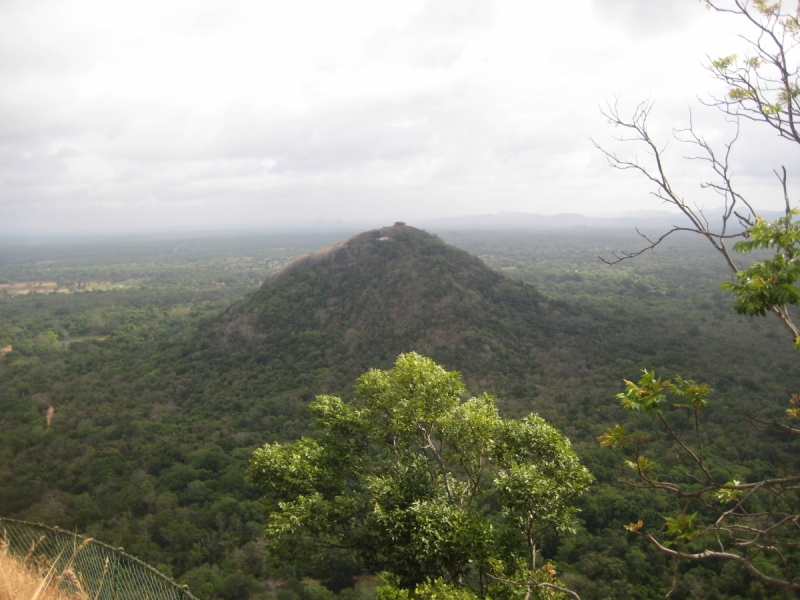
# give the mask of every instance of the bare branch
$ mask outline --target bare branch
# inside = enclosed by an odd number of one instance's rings
[[[519,582],[495,576],[488,573],[486,575],[493,580],[509,585],[541,588],[552,589],[559,592],[567,594],[578,600],[580,600],[579,595],[575,592],[566,588],[564,588],[554,584],[543,582]]]
[[[636,170],[656,186],[653,194],[664,202],[675,206],[691,222],[688,227],[675,226],[665,234],[654,240],[637,231],[649,244],[638,251],[614,254],[614,260],[601,259],[610,265],[637,256],[656,247],[675,231],[687,231],[705,236],[722,255],[734,273],[739,271],[723,240],[730,238],[742,237],[743,233],[727,234],[728,222],[734,213],[737,203],[743,204],[752,215],[756,213],[746,200],[734,189],[729,163],[731,149],[738,138],[738,125],[734,136],[725,146],[724,157],[718,157],[712,147],[694,131],[691,119],[688,127],[674,130],[672,135],[678,142],[697,147],[700,151],[700,155],[690,156],[690,160],[702,160],[709,164],[717,180],[704,183],[701,187],[711,188],[725,197],[725,207],[720,231],[713,231],[701,209],[693,209],[677,192],[668,178],[664,158],[664,147],[659,145],[648,133],[647,123],[653,103],[639,103],[629,119],[622,119],[617,102],[601,107],[601,114],[615,127],[619,127],[631,134],[617,139],[643,145],[652,161],[652,166],[644,165],[636,159],[623,158],[592,140],[595,147],[602,152],[612,167],[621,170]]]
[[[792,589],[800,589],[800,584],[791,580],[782,580],[767,575],[758,569],[748,558],[728,552],[720,552],[708,550],[698,553],[689,553],[677,551],[663,545],[651,534],[646,534],[643,536],[652,543],[662,552],[668,555],[679,559],[695,561],[714,560],[720,560],[740,564],[749,570],[757,579],[774,586]]]

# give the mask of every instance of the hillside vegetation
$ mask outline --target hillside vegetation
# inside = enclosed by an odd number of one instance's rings
[[[389,364],[403,351],[414,350],[481,378],[481,385],[499,388],[513,371],[519,377],[534,368],[539,356],[551,346],[556,318],[539,292],[488,268],[481,260],[417,228],[397,226],[366,232],[298,260],[268,277],[264,285],[245,301],[231,308],[220,324],[222,345],[230,351],[230,361],[245,360],[264,365],[275,380],[294,381],[299,377],[315,380],[314,391],[346,390],[358,376],[379,361],[381,365]]]
[[[673,575],[665,560],[621,528],[642,515],[655,520],[668,509],[666,498],[617,486],[617,462],[597,447],[596,437],[616,423],[651,432],[653,449],[670,466],[670,444],[660,432],[617,407],[621,381],[645,367],[704,380],[714,389],[705,435],[717,469],[740,478],[759,478],[796,461],[796,442],[759,435],[742,417],[745,410],[766,420],[783,414],[787,390],[798,390],[800,377],[790,344],[770,320],[736,317],[717,285],[727,274],[700,240],[678,239],[641,261],[610,268],[595,257],[635,241],[611,232],[450,232],[440,239],[406,226],[367,232],[317,260],[308,260],[259,285],[293,258],[336,241],[336,236],[263,236],[168,240],[130,240],[121,244],[49,244],[3,246],[0,250],[0,281],[54,281],[71,293],[0,294],[0,348],[12,347],[0,359],[0,513],[72,528],[120,547],[190,585],[197,597],[229,599],[266,596],[276,580],[288,582],[285,593],[325,595],[321,586],[306,588],[292,583],[305,577],[321,579],[341,596],[364,594],[347,588],[360,568],[351,562],[269,566],[259,491],[244,480],[252,449],[267,442],[293,440],[308,432],[308,403],[319,393],[349,396],[357,376],[370,368],[388,368],[400,352],[415,350],[462,374],[471,394],[494,393],[501,412],[514,417],[536,411],[565,433],[597,480],[581,501],[581,526],[576,536],[549,540],[544,551],[583,598],[661,598]],[[766,597],[746,575],[707,565],[693,568],[675,597]],[[670,416],[677,428],[690,426],[677,411]],[[89,281],[111,284],[84,292]]]

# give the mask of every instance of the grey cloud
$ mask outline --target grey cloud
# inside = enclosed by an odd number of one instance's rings
[[[594,8],[595,14],[606,22],[612,22],[622,26],[631,34],[635,36],[648,35],[670,31],[682,26],[702,13],[702,8],[698,2],[688,2],[684,0],[594,0]]]
[[[58,27],[54,16],[24,9],[28,5],[52,7],[59,3],[25,0],[13,5],[22,16],[13,16],[0,1],[0,31],[0,194],[0,230],[42,223],[80,228],[92,223],[124,228],[168,221],[182,226],[271,223],[276,220],[366,217],[399,220],[498,210],[552,211],[607,200],[612,208],[645,196],[630,179],[610,170],[580,134],[604,127],[594,104],[619,86],[617,75],[631,73],[614,58],[647,46],[654,53],[636,64],[651,75],[644,88],[660,77],[680,91],[687,84],[674,75],[665,78],[658,52],[679,53],[681,27],[701,6],[694,0],[591,0],[593,8],[567,18],[559,5],[504,4],[477,0],[430,0],[415,15],[396,4],[397,25],[365,39],[385,21],[370,17],[357,21],[364,5],[346,3],[339,10],[350,29],[309,30],[302,6],[285,25],[286,43],[265,44],[250,11],[267,18],[271,9],[253,10],[262,3],[202,0],[182,8],[155,3],[139,8],[139,19],[125,32],[119,24],[132,9],[101,2],[80,2],[70,26]],[[666,104],[652,131],[669,136],[671,124],[686,115],[684,100]],[[743,177],[762,177],[764,166],[755,169],[760,141],[743,149]],[[672,31],[651,45],[634,36]],[[83,39],[78,35],[82,21],[94,23]],[[96,39],[104,51],[95,56]]]
[[[133,123],[117,134],[104,150],[107,155],[120,160],[162,161],[179,160],[234,160],[253,159],[272,163],[274,172],[286,172],[316,170],[324,172],[358,168],[376,161],[399,161],[427,152],[436,136],[466,135],[477,116],[465,114],[469,107],[459,106],[446,95],[439,97],[424,95],[405,99],[395,98],[350,102],[297,114],[271,111],[256,107],[240,106],[212,119],[182,115],[163,121]]]
[[[374,101],[320,111],[310,115],[269,121],[252,131],[253,120],[247,118],[233,126],[220,141],[222,147],[235,154],[245,151],[275,161],[274,172],[317,170],[324,171],[356,168],[375,161],[392,161],[401,160],[424,153],[433,135],[428,117],[437,112],[437,100],[424,98],[405,101]]]
[[[418,68],[449,68],[456,64],[463,54],[467,47],[464,37],[471,33],[485,30],[491,27],[497,13],[497,6],[495,0],[428,0],[420,13],[414,16],[402,27],[386,29],[377,32],[366,44],[366,52],[368,56],[388,62],[405,62]]]
[[[490,27],[497,13],[496,0],[428,0],[420,13],[411,18],[405,29],[407,33],[420,37],[437,37],[458,35],[467,31],[480,30]]]
[[[22,145],[5,141],[0,173],[0,192],[7,215],[13,206],[47,205],[74,208],[73,220],[93,210],[115,220],[114,206],[128,206],[134,215],[150,209],[155,222],[169,217],[177,207],[193,205],[220,224],[253,211],[274,215],[305,214],[336,216],[335,199],[347,198],[349,214],[390,214],[392,204],[405,207],[407,214],[441,214],[443,204],[485,193],[487,181],[508,189],[542,178],[556,156],[574,149],[554,120],[548,128],[533,123],[520,131],[518,124],[505,122],[503,115],[484,110],[489,100],[477,90],[462,87],[440,95],[355,102],[302,115],[273,114],[253,108],[232,110],[228,117],[196,122],[191,115],[171,115],[168,122],[153,121],[143,130],[140,120],[105,136],[69,136],[62,142],[44,139]],[[547,140],[558,139],[557,150]],[[191,134],[202,129],[202,137]],[[584,141],[575,136],[577,146]]]
[[[455,65],[461,57],[466,49],[466,44],[459,41],[445,40],[419,41],[411,41],[403,35],[397,32],[385,32],[374,37],[366,44],[367,54],[371,57],[390,63],[406,63],[418,68],[447,69]]]
[[[9,82],[12,77],[23,77],[26,83],[34,82],[41,77],[63,77],[85,71],[104,58],[104,53],[100,51],[99,34],[91,28],[87,18],[82,19],[78,14],[82,7],[76,4],[56,3],[38,0],[3,2],[0,7],[0,62],[3,66],[0,76],[0,82]],[[30,19],[31,13],[36,15],[35,19]],[[19,84],[19,80],[13,79],[14,83]]]

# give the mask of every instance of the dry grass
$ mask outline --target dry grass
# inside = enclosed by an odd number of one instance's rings
[[[30,557],[20,557],[9,554],[4,543],[0,539],[0,600],[91,600],[90,596],[82,590],[79,579],[71,569],[72,559],[68,560],[66,566],[57,573],[54,566],[39,562]],[[68,592],[61,588],[66,584],[75,591]],[[79,548],[75,548],[73,552],[73,559]]]
[[[49,281],[42,281],[40,282],[17,282],[4,284],[0,284],[0,290],[4,290],[11,295],[24,295],[33,291],[41,293],[48,293],[60,290],[57,282]]]

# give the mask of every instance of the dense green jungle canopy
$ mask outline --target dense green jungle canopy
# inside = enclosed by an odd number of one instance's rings
[[[345,237],[338,233],[163,237],[107,241],[0,244],[0,514],[73,528],[125,549],[184,582],[201,598],[332,597],[324,587],[296,582],[314,577],[342,597],[369,597],[369,577],[347,556],[334,553],[314,564],[272,565],[261,525],[260,492],[243,478],[252,450],[268,441],[288,441],[307,433],[309,402],[320,393],[350,394],[356,378],[369,367],[388,368],[401,351],[416,350],[463,374],[470,393],[493,392],[503,413],[512,417],[536,411],[568,436],[597,481],[582,500],[577,534],[550,540],[543,552],[557,564],[563,580],[586,598],[661,598],[672,581],[672,564],[621,527],[636,519],[660,520],[672,507],[670,498],[617,485],[621,465],[597,446],[596,437],[616,423],[653,434],[651,455],[661,457],[665,475],[681,470],[663,433],[619,408],[614,396],[642,367],[705,381],[715,390],[704,426],[705,443],[721,479],[754,480],[798,466],[796,441],[755,431],[744,413],[768,420],[783,415],[787,392],[800,390],[800,370],[789,339],[770,319],[748,319],[730,314],[731,299],[716,286],[729,273],[702,240],[680,237],[643,258],[609,268],[595,257],[636,244],[636,236],[609,231],[442,232],[443,240],[406,227],[369,231],[335,250],[301,262],[259,287],[263,280],[295,258]],[[686,564],[676,598],[782,598],[732,567]],[[678,430],[689,428],[688,415],[676,410],[667,416]]]

